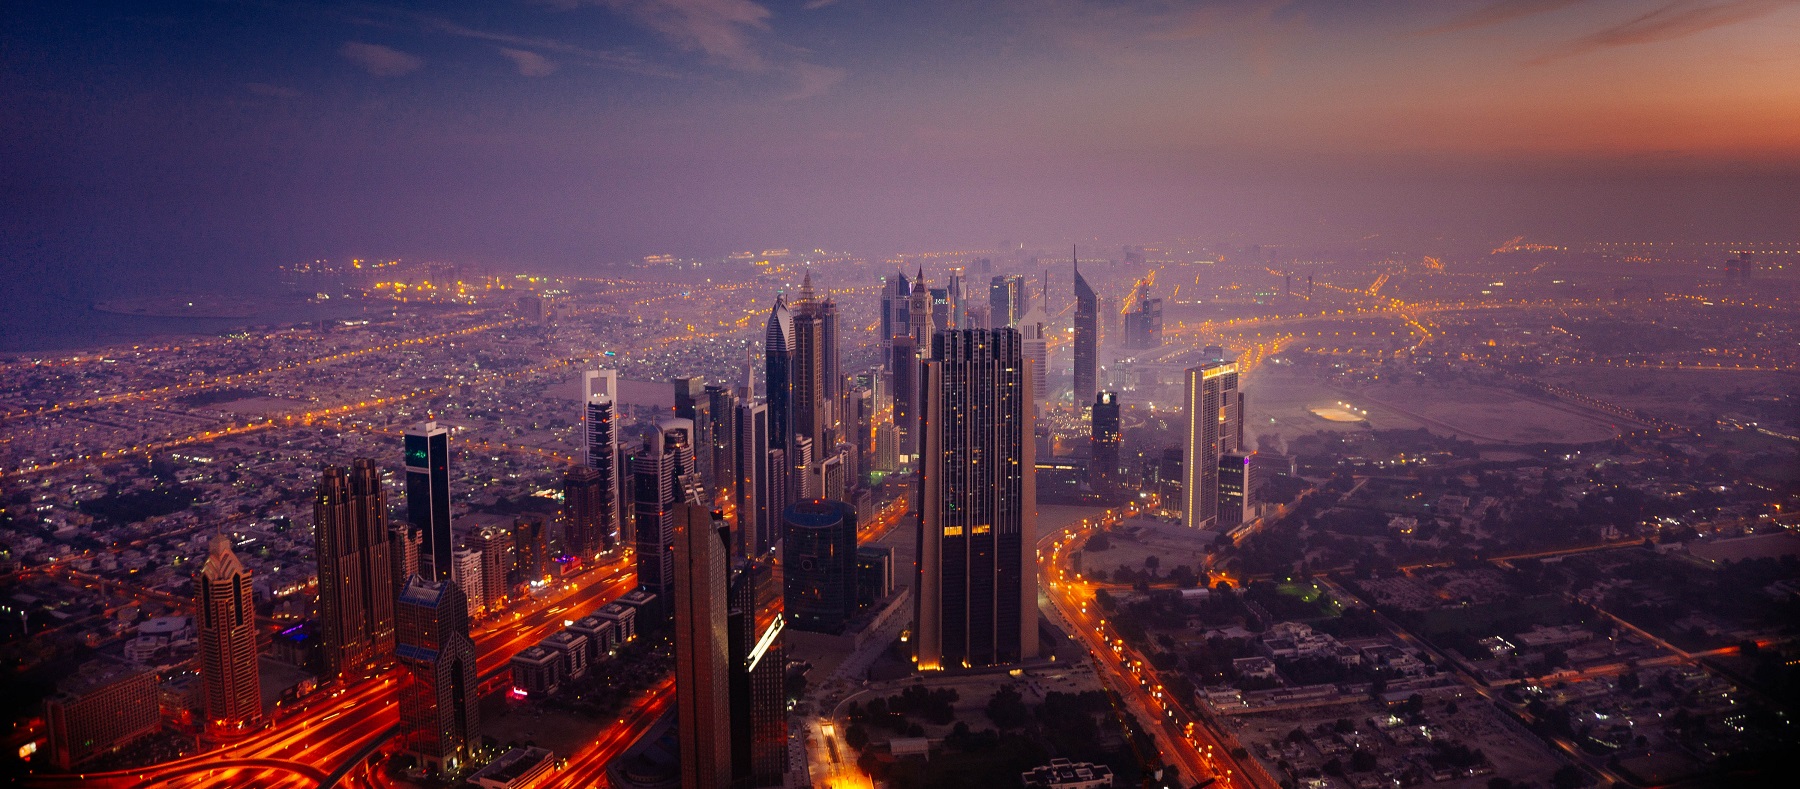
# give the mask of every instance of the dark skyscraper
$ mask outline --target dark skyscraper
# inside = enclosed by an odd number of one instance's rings
[[[729,590],[730,673],[730,705],[732,740],[732,769],[734,785],[762,787],[780,786],[789,764],[785,686],[784,617],[782,611],[782,595],[768,562],[739,560],[734,563]]]
[[[1139,350],[1160,347],[1163,343],[1163,299],[1150,297],[1152,277],[1147,277],[1134,288],[1125,306],[1123,341],[1120,347],[1130,350]]]
[[[451,504],[448,468],[448,429],[428,421],[406,431],[404,441],[408,521],[422,532],[420,565],[422,573],[438,580],[448,580],[451,572],[451,555],[454,547],[451,526]]]
[[[1074,402],[1078,409],[1091,404],[1096,397],[1098,386],[1098,301],[1095,293],[1080,273],[1077,256],[1073,276],[1075,300],[1073,351],[1074,364],[1073,379],[1073,392]]]
[[[842,501],[812,499],[793,503],[783,514],[784,529],[783,544],[784,611],[791,626],[801,630],[834,634],[841,633],[856,613],[856,575],[857,521],[855,507]]]
[[[610,547],[611,535],[603,526],[607,510],[607,501],[615,492],[606,484],[600,470],[585,466],[570,466],[565,473],[563,483],[564,548],[572,555],[591,560],[598,553]]]
[[[598,473],[598,496],[593,502],[589,523],[583,525],[592,532],[584,536],[583,550],[591,557],[593,552],[611,549],[623,535],[626,505],[622,502],[622,491],[626,485],[620,459],[618,386],[616,370],[602,369],[584,373],[583,400],[583,421],[585,436],[585,465]]]
[[[1240,525],[1249,517],[1253,501],[1254,482],[1251,455],[1240,451],[1222,453],[1218,463],[1218,527],[1226,531]]]
[[[394,646],[393,589],[390,535],[382,474],[371,459],[357,459],[350,471],[333,465],[325,468],[315,496],[314,528],[319,596],[318,611],[327,677],[366,672],[391,656]]]
[[[262,721],[262,710],[255,614],[250,572],[234,553],[231,540],[222,534],[211,538],[209,552],[196,579],[198,614],[198,660],[203,691],[201,699],[207,733],[227,738],[253,729]]]
[[[791,390],[795,329],[793,315],[784,298],[778,295],[777,300],[769,315],[765,332],[764,357],[765,397],[769,411],[770,449],[785,449],[791,440],[793,421]]]
[[[891,372],[897,368],[899,362],[893,352],[893,338],[911,335],[910,312],[911,284],[901,271],[897,271],[894,275],[884,280],[881,297],[878,329],[882,352],[881,360],[884,367]]]
[[[657,596],[660,601],[669,601],[674,581],[674,558],[672,552],[675,537],[677,505],[685,500],[684,487],[698,478],[684,479],[694,472],[693,426],[690,420],[669,417],[659,420],[653,429],[646,434],[644,445],[634,462],[635,543],[639,588]]]
[[[515,553],[516,579],[518,583],[527,584],[542,581],[549,575],[549,559],[544,519],[536,516],[523,516],[515,519],[513,527],[513,541]]]
[[[480,735],[475,650],[469,635],[468,601],[457,583],[414,576],[402,591],[396,603],[397,641],[396,654],[408,673],[401,683],[399,702],[400,739],[406,751],[418,757],[429,768],[443,774],[454,774],[467,765],[473,756]]]
[[[771,483],[771,457],[768,434],[768,408],[765,404],[739,401],[737,425],[738,432],[737,453],[738,458],[736,492],[737,529],[735,551],[738,556],[758,556],[773,546],[775,529],[769,508],[773,502],[783,499],[771,487],[785,488],[785,483]]]
[[[994,328],[1016,327],[1029,309],[1028,300],[1028,289],[1026,277],[1018,275],[1004,275],[991,278],[989,289],[989,315],[990,325]]]
[[[925,409],[920,421],[922,440],[919,485],[915,613],[918,667],[923,670],[1013,663],[1037,657],[1036,575],[1031,566],[1035,543],[1035,452],[1032,439],[1031,385],[1016,329],[940,332],[934,336],[931,358],[922,365],[921,384]]]
[[[793,312],[791,341],[791,365],[789,369],[789,393],[793,420],[788,426],[795,436],[804,436],[812,441],[814,462],[828,453],[833,444],[826,432],[827,413],[830,408],[825,386],[825,342],[820,304],[815,299],[809,273],[802,284],[801,297]],[[796,453],[790,451],[790,459],[794,461]],[[799,468],[798,473],[805,473],[805,468]]]
[[[697,502],[683,501],[672,508],[672,552],[673,581],[670,587],[673,603],[676,707],[681,784],[684,789],[729,789],[732,769],[732,731],[730,725],[730,646],[728,616],[728,584],[726,546],[713,524],[709,509]]]
[[[735,499],[738,473],[738,458],[737,443],[739,439],[738,414],[738,398],[730,387],[722,384],[709,384],[705,388],[712,423],[710,447],[701,447],[700,451],[710,451],[713,476],[711,483],[716,501],[721,502]]]
[[[1117,392],[1105,391],[1099,393],[1093,405],[1091,417],[1090,448],[1091,473],[1090,488],[1103,496],[1112,496],[1118,492],[1119,456],[1121,433],[1121,410]]]
[[[713,465],[714,458],[712,453],[714,424],[710,398],[707,394],[704,380],[696,375],[673,378],[675,416],[693,421],[694,427],[693,440],[696,468],[709,490],[717,491],[718,482]]]

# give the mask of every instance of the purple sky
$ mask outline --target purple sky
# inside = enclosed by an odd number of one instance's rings
[[[562,271],[661,251],[692,256],[802,243],[871,252],[990,245],[1001,239],[1147,241],[1183,236],[1263,241],[1392,238],[1398,245],[1507,239],[1800,240],[1800,3],[1777,0],[1509,0],[1250,2],[587,0],[318,4],[246,2],[8,4],[0,29],[0,258],[11,270],[77,274],[145,268],[211,274],[322,256],[389,254]]]

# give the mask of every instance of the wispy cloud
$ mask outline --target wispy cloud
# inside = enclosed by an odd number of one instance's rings
[[[717,66],[748,73],[780,73],[791,79],[796,87],[786,97],[795,100],[819,95],[846,77],[844,70],[808,62],[793,49],[770,40],[772,12],[768,7],[753,0],[548,0],[551,6],[567,9],[589,5],[608,9],[656,33],[682,51],[698,53]]]
[[[541,77],[550,75],[557,70],[557,65],[541,54],[528,50],[517,49],[506,47],[497,48],[501,54],[513,61],[521,75],[533,77]]]
[[[421,58],[383,45],[352,41],[344,44],[339,51],[341,55],[375,76],[390,77],[405,75],[421,68],[424,62]]]
[[[1716,29],[1754,20],[1795,4],[1797,0],[1726,0],[1722,2],[1702,0],[1674,0],[1656,9],[1625,22],[1582,37],[1530,61],[1534,65],[1582,55],[1609,48],[1674,40]]]
[[[1502,24],[1527,17],[1553,12],[1590,1],[1586,0],[1499,0],[1462,14],[1442,24],[1420,31],[1417,35],[1431,35],[1456,32]]]
[[[418,14],[410,16],[428,31],[501,45],[505,48],[538,53],[552,53],[581,64],[595,67],[612,68],[654,76],[673,77],[674,73],[647,63],[636,54],[625,50],[589,48],[547,37],[527,36],[470,27],[441,17]]]

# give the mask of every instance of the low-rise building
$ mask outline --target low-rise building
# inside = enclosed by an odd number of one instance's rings
[[[526,789],[535,785],[553,769],[555,762],[554,753],[547,749],[538,747],[516,747],[509,750],[471,776],[468,780],[483,789]]]
[[[556,651],[540,645],[534,645],[514,655],[509,662],[513,680],[513,695],[522,697],[537,698],[554,694],[561,686],[564,657]]]
[[[1021,775],[1022,785],[1027,789],[1105,789],[1113,786],[1113,775],[1110,767],[1084,762],[1072,762],[1066,759],[1052,759],[1048,765],[1038,767]]]
[[[59,686],[59,692],[45,701],[45,718],[50,737],[51,762],[60,769],[68,770],[96,756],[125,746],[158,730],[162,721],[157,695],[158,675],[148,667],[110,657],[100,657],[88,662]]]

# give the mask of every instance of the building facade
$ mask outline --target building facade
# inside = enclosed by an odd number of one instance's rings
[[[394,646],[392,539],[381,472],[370,459],[359,458],[350,469],[329,465],[323,472],[314,501],[314,528],[319,596],[318,615],[328,679],[351,673],[366,673],[391,658]]]
[[[783,515],[784,529],[782,559],[785,617],[793,628],[807,631],[834,634],[842,633],[856,613],[856,575],[857,513],[853,506],[842,501],[821,498],[800,501],[789,506]]]
[[[454,546],[452,532],[448,463],[448,429],[428,421],[407,430],[404,435],[405,463],[408,521],[421,532],[420,571],[439,580],[448,580],[451,572],[451,556]]]
[[[460,587],[455,582],[430,580],[415,575],[400,594],[396,604],[397,638],[396,654],[407,673],[398,695],[402,746],[430,769],[445,775],[458,773],[473,760],[480,735],[478,693],[474,645],[469,635],[468,603]]]
[[[1011,329],[940,332],[934,336],[931,359],[922,364],[921,381],[924,405],[919,483],[915,621],[917,625],[917,659],[920,670],[1010,664],[1037,657],[1036,575],[1031,566],[1035,542],[1035,450],[1032,440],[1032,390],[1018,332]]]
[[[248,732],[262,723],[262,709],[256,620],[250,572],[233,552],[231,539],[221,534],[211,539],[208,554],[195,582],[199,615],[198,640],[206,732],[216,737],[228,737]]]

